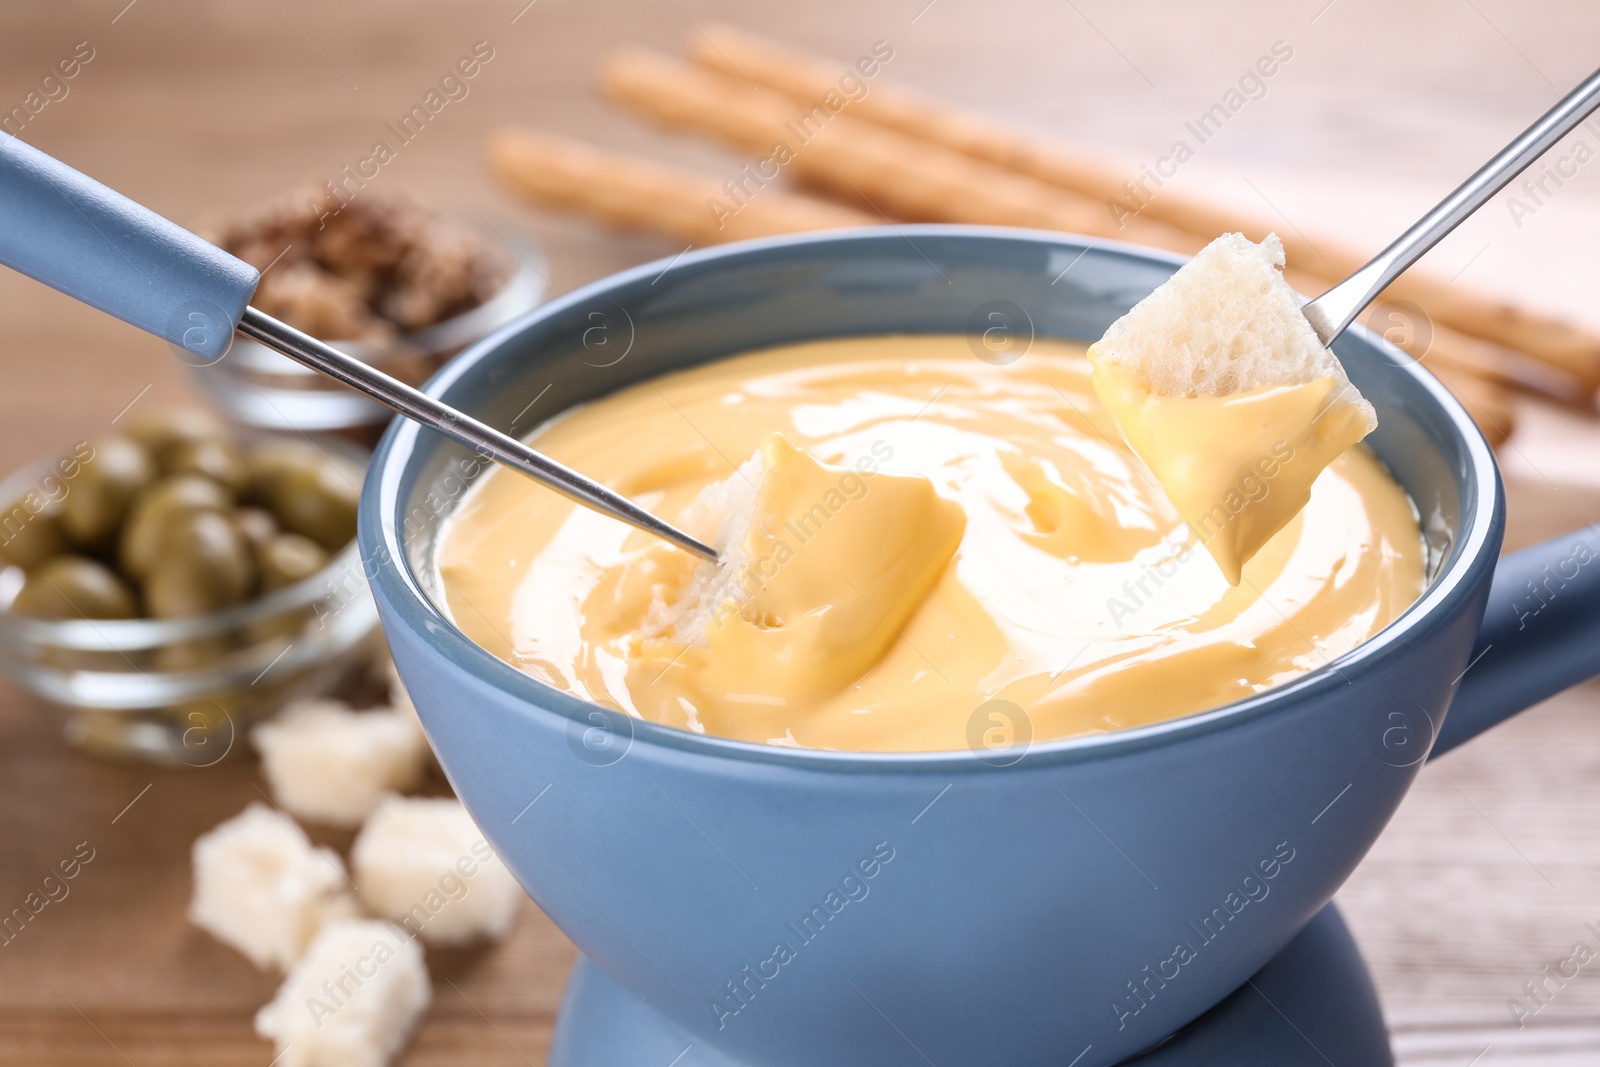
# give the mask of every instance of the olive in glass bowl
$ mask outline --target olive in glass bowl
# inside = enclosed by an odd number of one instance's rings
[[[363,668],[376,643],[376,617],[353,536],[357,498],[367,454],[347,442],[279,438],[239,439],[206,412],[184,409],[133,419],[124,432],[79,443],[65,455],[28,465],[0,483],[0,670],[63,711],[68,740],[102,754],[208,766],[232,751],[249,723],[296,697],[334,688]]]

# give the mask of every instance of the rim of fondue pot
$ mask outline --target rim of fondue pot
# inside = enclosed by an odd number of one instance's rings
[[[723,245],[638,267],[568,294],[476,344],[430,380],[426,389],[499,428],[524,434],[561,411],[661,374],[778,344],[873,334],[980,332],[1002,314],[1003,328],[1021,335],[1088,343],[1170,275],[1188,257],[1094,238],[1009,228],[925,225],[831,231]],[[1427,585],[1422,595],[1382,631],[1326,664],[1261,693],[1176,718],[1101,734],[1030,743],[1028,763],[1097,758],[1220,728],[1272,711],[1275,700],[1349,684],[1350,676],[1407,653],[1433,615],[1461,609],[1490,569],[1503,534],[1503,494],[1493,453],[1469,415],[1444,385],[1413,358],[1357,324],[1333,345],[1351,379],[1378,411],[1378,428],[1365,441],[1417,504],[1428,548]],[[396,419],[380,447],[363,500],[363,514],[378,516],[383,556],[406,565],[378,573],[402,584],[409,598],[396,603],[481,677],[558,715],[643,741],[747,760],[879,772],[887,764],[952,772],[992,767],[971,750],[899,753],[793,749],[699,734],[617,713],[536,680],[480,648],[457,629],[442,606],[431,559],[439,522],[463,491],[445,488],[443,509],[396,506],[399,500],[446,476],[447,460],[478,473],[464,447],[435,439],[414,423]],[[992,296],[978,301],[942,295],[950,268],[930,260],[947,241],[1004,265],[995,248],[1028,247],[1047,281],[1033,302],[997,280]],[[829,286],[842,301],[902,297],[908,306],[896,316],[821,317],[785,297],[791,273]],[[524,354],[516,368],[485,367],[486,358],[512,350]],[[643,333],[662,320],[661,348],[646,356]],[[726,320],[723,337],[704,337],[705,317]],[[873,263],[886,246],[903,251],[891,268]],[[1442,455],[1418,454],[1420,428]],[[514,388],[518,378],[541,383],[530,390]],[[562,373],[575,379],[562,396]],[[529,370],[548,363],[544,376]]]
[[[1207,711],[1105,735],[1038,742],[1020,752],[859,753],[778,748],[689,733],[606,710],[537,681],[471,643],[440,609],[431,557],[442,519],[488,462],[402,419],[389,426],[364,484],[359,533],[375,598],[399,669],[447,776],[495,849],[546,913],[619,985],[729,1059],[766,1067],[921,1067],[932,1049],[939,1062],[1102,1067],[1150,1047],[1224,998],[1282,949],[1337,890],[1387,823],[1427,756],[1600,669],[1600,569],[1557,542],[1497,561],[1504,503],[1493,455],[1465,412],[1437,380],[1381,339],[1358,327],[1334,345],[1351,378],[1378,410],[1370,445],[1416,502],[1431,555],[1427,591],[1388,628],[1330,664],[1260,694]],[[553,301],[474,346],[434,377],[427,390],[495,426],[522,434],[565,409],[652,376],[752,349],[818,338],[894,333],[991,333],[990,360],[1041,336],[1089,341],[1177,269],[1179,257],[1071,235],[991,228],[908,226],[812,234],[712,248],[625,272]]]

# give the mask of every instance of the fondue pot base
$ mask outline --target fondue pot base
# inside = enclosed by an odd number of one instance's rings
[[[1194,1022],[1150,1050],[1123,1063],[1149,1067],[1235,1067],[1242,1063],[1269,1063],[1279,1067],[1346,1067],[1391,1067],[1393,1061],[1375,989],[1355,943],[1336,907],[1330,903],[1273,959],[1240,988]],[[586,958],[581,956],[569,980],[555,1033],[548,1067],[614,1067],[651,1064],[661,1067],[762,1067],[721,1053],[646,1005]],[[1062,1049],[1061,1064],[1070,1066],[1085,1049]],[[928,1051],[937,1063],[938,1049]]]

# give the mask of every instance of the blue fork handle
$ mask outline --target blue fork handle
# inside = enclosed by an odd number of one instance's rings
[[[224,355],[261,276],[256,269],[166,219],[10,135],[0,133],[0,262],[211,362]]]
[[[487,457],[511,467],[583,505],[662,538],[699,557],[715,562],[717,552],[611,489],[547,457],[530,446],[472,418],[354,358],[248,306],[261,275],[254,268],[134,202],[9,135],[0,135],[0,262],[212,362],[223,357],[241,323],[247,335],[306,366],[354,388]]]

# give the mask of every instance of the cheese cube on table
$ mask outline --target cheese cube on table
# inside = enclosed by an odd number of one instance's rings
[[[432,997],[422,951],[414,938],[388,922],[346,919],[326,926],[289,973],[273,1000],[259,1011],[254,1022],[257,1034],[276,1043],[275,1067],[384,1067],[403,1048]]]
[[[291,703],[278,717],[256,727],[251,738],[263,761],[263,770],[278,805],[297,817],[345,827],[356,827],[375,809],[384,794],[414,788],[424,775],[429,750],[419,728],[400,714],[389,710],[357,711],[337,700],[308,700]]]
[[[289,968],[325,922],[358,914],[343,864],[336,853],[326,848],[315,848],[293,820],[260,804],[254,804],[199,838],[193,846],[195,893],[188,915],[194,923],[247,956],[258,967]]]
[[[369,911],[398,923],[430,944],[449,945],[502,936],[509,931],[523,892],[458,800],[390,797],[385,799],[358,836],[350,854],[359,894]]]

